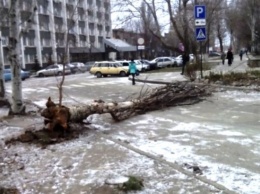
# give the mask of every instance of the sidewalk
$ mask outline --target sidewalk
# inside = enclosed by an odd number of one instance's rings
[[[109,115],[93,115],[93,123],[85,133],[73,140],[49,146],[45,149],[41,149],[36,146],[18,143],[8,147],[1,143],[3,138],[10,138],[23,133],[29,127],[42,127],[43,120],[39,115],[28,118],[21,116],[9,117],[1,122],[0,144],[0,168],[3,172],[0,176],[0,185],[14,185],[25,193],[62,193],[66,194],[75,193],[105,194],[98,189],[111,179],[118,181],[122,177],[130,175],[142,177],[145,185],[144,190],[136,193],[147,193],[151,194],[166,193],[235,193],[240,186],[249,187],[254,186],[255,180],[250,180],[251,177],[259,178],[250,172],[258,173],[248,160],[253,158],[259,164],[257,152],[259,145],[251,142],[258,142],[250,136],[254,128],[254,124],[259,120],[257,109],[254,114],[250,112],[255,106],[255,101],[251,104],[245,103],[243,107],[241,102],[233,102],[234,96],[229,93],[222,96],[216,96],[215,103],[209,101],[190,107],[177,107],[138,116],[119,123],[112,122]],[[188,81],[179,71],[170,73],[158,73],[142,74],[138,77],[139,81],[144,81],[157,84],[164,84],[176,81]],[[188,169],[183,166],[184,162],[200,165],[206,174],[202,175],[195,174],[193,169]],[[235,141],[243,143],[236,145]],[[255,149],[247,146],[253,145]],[[108,185],[106,189],[112,189]],[[257,131],[257,124],[254,129]],[[249,193],[245,188],[244,192]],[[3,155],[5,160],[1,160]],[[246,98],[242,95],[241,99]],[[257,99],[257,96],[252,98]]]

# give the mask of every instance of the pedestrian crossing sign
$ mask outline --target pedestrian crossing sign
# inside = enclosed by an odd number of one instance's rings
[[[197,27],[196,30],[196,40],[198,41],[202,41],[206,40],[206,28],[204,27]]]

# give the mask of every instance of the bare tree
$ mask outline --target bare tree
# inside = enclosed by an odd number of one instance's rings
[[[9,15],[9,21],[10,19],[9,27],[9,48],[8,46],[9,51],[8,56],[9,54],[9,59],[11,67],[12,81],[12,94],[11,101],[12,99],[11,108],[12,113],[16,114],[20,114],[25,112],[25,106],[23,102],[22,93],[21,69],[21,63],[19,58],[21,50],[20,49],[20,39],[22,35],[23,31],[21,31],[20,24],[21,26],[20,19],[20,13],[19,0],[11,0],[10,2]],[[32,16],[37,9],[37,7],[36,6],[32,6]],[[31,23],[32,19],[31,20],[31,15],[26,22]]]
[[[126,18],[130,19],[129,15],[134,19],[138,18],[142,21],[147,20],[153,24],[152,26],[146,25],[142,32],[146,33],[149,32],[161,42],[164,47],[177,52],[182,52],[179,48],[179,43],[183,44],[186,51],[192,53],[196,54],[198,49],[198,45],[195,37],[194,14],[194,5],[198,3],[206,5],[207,9],[207,40],[203,45],[209,48],[210,44],[214,44],[217,36],[216,29],[219,29],[218,37],[222,39],[224,34],[225,28],[225,22],[219,22],[219,28],[216,27],[218,22],[216,22],[218,13],[221,17],[220,13],[225,7],[225,0],[218,0],[214,1],[206,0],[195,1],[191,0],[181,0],[177,1],[169,0],[164,0],[160,1],[156,0],[143,0],[140,7],[135,1],[125,0],[117,1],[118,11],[119,11],[129,14],[121,20],[123,22]],[[147,15],[143,14],[143,10],[150,14],[149,20],[147,19]],[[169,32],[167,35],[167,39],[164,35],[165,32]]]
[[[10,5],[9,15],[10,21],[10,25],[9,46],[9,59],[11,66],[11,71],[13,76],[12,83],[12,112],[15,113],[22,113],[25,111],[25,107],[23,103],[22,92],[22,84],[20,76],[21,72],[21,67],[19,59],[20,51],[20,33],[19,24],[20,16],[19,1],[15,0],[11,0]]]
[[[4,70],[4,65],[3,61],[4,61],[2,41],[2,34],[0,30],[0,99],[3,100],[4,100],[6,96],[5,93],[5,85]]]

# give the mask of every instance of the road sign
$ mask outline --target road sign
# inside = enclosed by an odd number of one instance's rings
[[[138,50],[145,50],[145,46],[138,46]]]
[[[205,26],[206,24],[206,19],[196,19],[195,22],[195,26]]]
[[[138,41],[139,46],[140,45],[144,44],[144,39],[142,38],[138,38],[137,43]]]
[[[197,27],[196,30],[196,40],[198,41],[202,41],[206,40],[206,28],[204,27]]]
[[[195,15],[195,19],[205,19],[206,17],[206,9],[205,5],[196,5],[194,11]]]

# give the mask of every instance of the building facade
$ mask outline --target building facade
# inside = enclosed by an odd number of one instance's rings
[[[111,13],[110,0],[19,0],[21,28],[23,32],[21,38],[21,63],[24,68],[29,68],[37,61],[42,66],[51,63],[62,62],[65,56],[69,57],[69,54],[65,54],[65,48],[67,43],[70,51],[71,50],[79,48],[87,53],[92,50],[102,50],[104,38],[108,38],[112,36],[111,23]],[[10,0],[0,0],[0,6],[3,16],[0,20],[2,38],[1,36],[4,54],[4,64],[9,64],[8,57],[7,59],[9,30],[8,11],[10,4]],[[32,22],[28,23],[29,20],[35,6],[37,9],[33,15]],[[67,41],[65,41],[65,37],[67,34]]]

